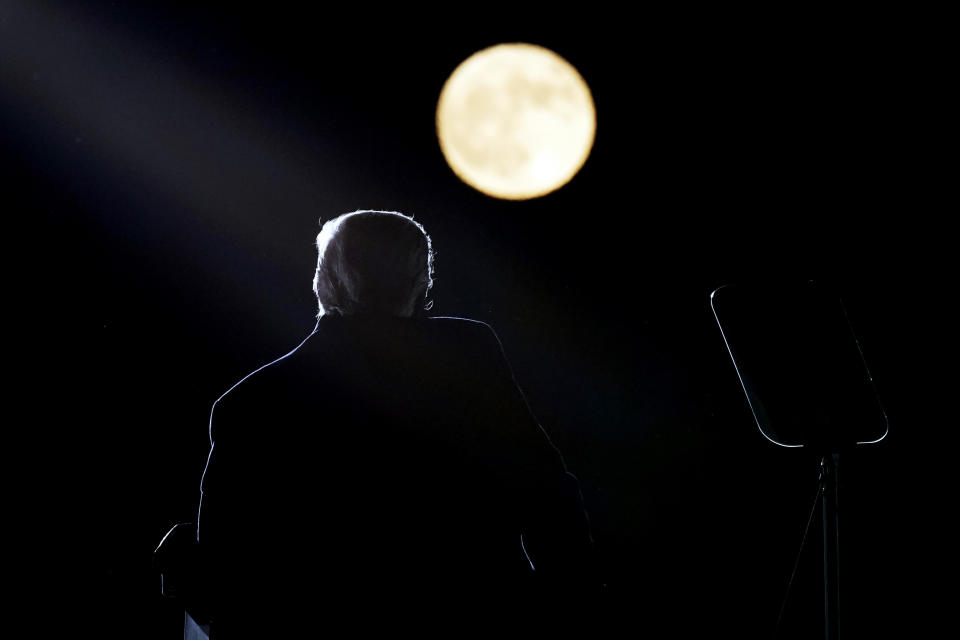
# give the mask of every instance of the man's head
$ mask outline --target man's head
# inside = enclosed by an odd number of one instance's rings
[[[397,212],[362,210],[339,216],[325,222],[317,238],[318,262],[313,284],[322,315],[373,315],[411,317],[423,309],[426,296],[433,283],[433,255],[431,241],[422,226],[411,218]]]

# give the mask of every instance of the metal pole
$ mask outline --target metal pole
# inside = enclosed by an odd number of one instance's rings
[[[823,489],[824,564],[825,624],[825,640],[839,640],[839,554],[838,519],[838,473],[839,453],[825,455],[822,461]]]

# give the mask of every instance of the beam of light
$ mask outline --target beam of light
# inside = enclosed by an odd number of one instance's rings
[[[271,236],[264,228],[299,230],[307,217],[314,224],[347,184],[352,194],[369,192],[370,180],[343,164],[342,153],[310,122],[298,121],[256,92],[195,71],[157,43],[70,4],[11,1],[0,9],[0,115],[4,126],[18,127],[40,158],[39,171],[58,171],[54,179],[80,179],[97,190],[96,214],[105,228],[153,247],[150,255],[164,270],[179,257],[185,264],[200,258],[222,272],[225,267],[216,262],[223,249],[254,261],[274,248],[264,246]],[[232,272],[222,274],[222,283],[241,304],[264,308],[268,295]],[[303,318],[289,321],[302,331]],[[162,242],[165,233],[179,242]]]
[[[193,208],[226,212],[239,207],[246,212],[260,205],[274,209],[301,205],[303,196],[318,190],[312,170],[329,150],[285,140],[277,145],[284,123],[273,122],[277,115],[240,91],[217,86],[216,82],[168,59],[170,55],[151,44],[76,12],[32,4],[18,7],[15,3],[5,18],[6,27],[0,40],[0,70],[5,98],[22,102],[40,125],[71,129],[80,141],[111,161],[116,169],[169,194]],[[266,178],[272,188],[266,194],[261,188]]]
[[[589,87],[574,67],[556,53],[542,47],[524,43],[498,45],[475,53],[456,68],[442,89],[436,113],[437,132],[442,152],[452,169],[463,181],[484,193],[498,198],[520,200],[541,196],[560,188],[572,179],[585,163],[593,145],[596,127],[596,112]]]

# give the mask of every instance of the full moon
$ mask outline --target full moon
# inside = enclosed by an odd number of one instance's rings
[[[443,87],[437,106],[436,125],[441,149],[450,167],[463,181],[482,192],[501,199],[522,200],[542,196],[565,185],[583,167],[592,147],[596,129],[596,113],[591,93],[585,81],[571,64],[549,49],[526,43],[496,45],[473,54],[456,68]]]

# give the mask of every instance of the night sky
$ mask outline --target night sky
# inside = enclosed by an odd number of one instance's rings
[[[22,309],[12,350],[24,356],[15,399],[28,403],[30,454],[18,461],[41,496],[26,499],[39,508],[34,579],[45,603],[66,603],[79,628],[95,625],[125,637],[176,637],[176,609],[161,601],[150,553],[173,523],[194,520],[207,446],[209,405],[244,374],[294,347],[314,327],[313,242],[323,220],[356,209],[390,209],[413,215],[431,234],[436,252],[435,313],[480,319],[496,328],[531,407],[580,480],[605,574],[610,616],[626,616],[630,635],[710,631],[771,638],[817,486],[817,456],[773,446],[758,432],[708,303],[713,288],[736,281],[820,279],[840,290],[891,425],[888,440],[845,457],[840,498],[842,625],[856,638],[914,621],[906,597],[917,588],[912,546],[925,533],[905,518],[918,484],[904,478],[904,459],[917,460],[922,425],[908,391],[915,378],[913,337],[927,300],[918,289],[938,268],[921,264],[920,239],[935,230],[921,220],[924,189],[916,173],[912,128],[903,124],[921,85],[902,24],[874,17],[673,13],[517,15],[483,5],[447,5],[406,13],[364,7],[307,9],[281,1],[249,9],[211,3],[18,1],[0,2],[0,141],[7,220],[23,220],[25,232],[8,235],[9,275]],[[592,89],[599,119],[595,147],[581,172],[565,188],[531,201],[500,201],[466,187],[447,166],[437,143],[433,112],[444,80],[465,57],[491,44],[522,41],[549,47],[575,66]],[[820,511],[816,512],[784,616],[783,637],[817,637],[823,621]]]

